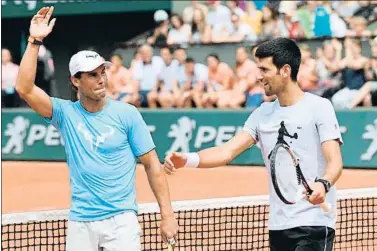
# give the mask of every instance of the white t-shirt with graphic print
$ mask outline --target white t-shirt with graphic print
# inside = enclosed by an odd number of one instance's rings
[[[270,173],[270,163],[268,156],[273,149],[277,141],[281,121],[283,121],[290,136],[297,132],[298,138],[294,139],[285,136],[284,139],[290,146],[300,160],[300,166],[308,183],[314,182],[316,177],[322,177],[326,170],[326,160],[321,147],[321,143],[330,140],[337,139],[343,143],[338,123],[333,106],[330,101],[321,97],[309,93],[305,93],[302,99],[294,105],[286,107],[281,107],[278,100],[272,102],[264,103],[251,114],[245,123],[243,130],[247,131],[255,140],[259,142],[265,165]],[[292,205],[288,205],[282,202],[277,195],[274,189],[269,174],[270,205],[269,230],[282,230],[302,226],[327,226],[335,229],[336,221],[336,189],[333,185],[326,196],[326,202],[331,205],[331,211],[325,212],[317,205],[313,205],[305,200],[301,200],[297,203]]]

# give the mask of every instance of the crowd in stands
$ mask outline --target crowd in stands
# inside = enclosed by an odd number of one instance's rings
[[[288,37],[294,39],[321,37],[333,37],[324,41],[322,46],[313,53],[308,43],[300,43],[302,59],[297,81],[303,90],[330,99],[336,109],[350,109],[360,106],[377,106],[377,40],[373,38],[376,32],[367,28],[367,24],[377,18],[377,1],[257,1],[191,1],[191,5],[185,8],[181,14],[168,14],[163,11],[157,11],[154,17],[158,24],[156,29],[135,52],[133,60],[128,68],[124,66],[122,55],[113,54],[110,59],[114,63],[107,71],[109,97],[141,107],[158,108],[211,108],[215,107],[224,109],[257,107],[263,102],[273,101],[275,97],[266,96],[262,85],[257,80],[258,69],[255,62],[254,54],[259,42],[277,37]],[[204,64],[198,62],[187,53],[186,46],[191,43],[210,43],[239,42],[249,42],[255,46],[240,46],[234,50],[236,61],[235,65],[230,65],[222,61],[220,54],[208,54]],[[3,99],[14,93],[13,88],[18,67],[12,62],[9,50],[2,49],[2,93]],[[361,52],[361,41],[369,41],[371,48],[371,57],[364,57]],[[159,49],[158,55],[154,55],[153,49],[156,45]],[[4,101],[2,106],[9,107]]]

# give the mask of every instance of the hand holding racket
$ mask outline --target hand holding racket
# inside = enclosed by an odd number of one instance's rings
[[[174,247],[176,243],[174,238],[170,239],[168,239],[168,251],[174,251]]]
[[[270,160],[271,173],[272,183],[278,197],[286,204],[295,204],[301,200],[306,199],[313,204],[321,200],[324,200],[324,195],[321,194],[319,185],[323,186],[322,184],[314,183],[313,188],[310,187],[303,174],[299,164],[299,159],[294,154],[289,145],[284,142],[278,142],[269,156]],[[325,202],[319,204],[322,209],[327,212],[331,209],[329,204]]]

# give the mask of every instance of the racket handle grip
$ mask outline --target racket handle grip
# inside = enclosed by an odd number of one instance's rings
[[[326,212],[332,211],[331,210],[331,205],[329,203],[325,202],[324,202],[320,204],[320,207]]]
[[[174,250],[172,246],[173,245],[168,244],[168,251],[173,251]]]

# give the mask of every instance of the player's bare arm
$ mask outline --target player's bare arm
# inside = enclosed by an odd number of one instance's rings
[[[329,140],[322,143],[322,150],[326,159],[326,171],[323,177],[318,177],[329,182],[331,186],[335,184],[341,176],[343,168],[343,164],[339,140]],[[311,185],[313,191],[312,195],[307,199],[313,204],[319,204],[324,202],[326,194],[325,186],[320,182],[316,182]]]
[[[185,167],[212,168],[226,165],[247,149],[252,146],[256,143],[252,136],[246,131],[241,131],[231,139],[223,145],[202,150],[197,153],[176,153],[176,152],[168,154],[165,160],[164,167],[166,172],[170,174],[176,170],[174,169]]]
[[[153,150],[139,157],[140,161],[144,165],[147,175],[149,183],[159,205],[161,214],[161,235],[165,243],[169,239],[176,238],[178,231],[178,224],[175,218],[173,210],[171,204],[169,189],[166,177],[159,160],[156,152],[157,151]]]
[[[19,70],[16,82],[16,90],[22,99],[23,99],[28,103],[31,108],[44,117],[51,118],[52,114],[52,104],[49,96],[41,89],[35,85],[34,81],[36,76],[37,60],[38,57],[39,45],[33,43],[34,40],[41,41],[52,31],[55,23],[55,18],[50,21],[54,8],[52,7],[45,7],[40,9],[36,15],[32,18],[29,31],[30,33],[29,42],[20,64]]]

